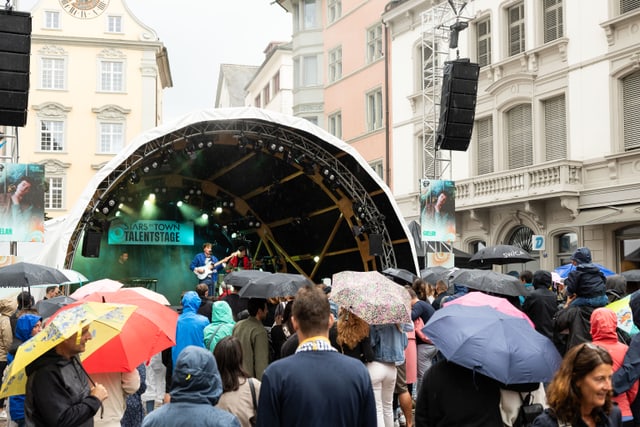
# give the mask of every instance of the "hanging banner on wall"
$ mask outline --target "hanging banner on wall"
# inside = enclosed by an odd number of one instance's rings
[[[117,219],[110,223],[108,235],[108,243],[111,245],[158,245],[181,246],[192,246],[194,243],[194,227],[192,222],[180,223],[174,221],[158,220],[144,220],[128,221]]]
[[[44,196],[45,192],[44,165],[36,164],[24,164],[0,163],[0,241],[31,242],[44,242]]]
[[[455,181],[439,180],[420,179],[420,186],[421,235],[422,241],[447,242],[454,242],[456,231],[455,216]]]

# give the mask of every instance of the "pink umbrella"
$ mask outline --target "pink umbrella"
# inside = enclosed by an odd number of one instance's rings
[[[117,281],[109,279],[103,279],[88,283],[82,286],[69,296],[77,300],[81,300],[87,296],[93,293],[98,292],[112,292],[116,291],[124,286],[123,284]]]
[[[511,316],[522,318],[528,321],[532,328],[535,328],[535,326],[528,316],[510,303],[507,299],[493,296],[480,292],[469,292],[463,296],[447,302],[443,304],[446,306],[453,304],[458,304],[468,306],[488,306],[498,311]]]

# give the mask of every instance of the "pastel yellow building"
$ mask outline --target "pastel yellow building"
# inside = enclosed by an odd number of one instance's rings
[[[19,162],[44,164],[48,187],[45,196],[45,212],[50,219],[65,214],[70,210],[92,176],[130,141],[143,131],[157,126],[162,120],[162,101],[163,89],[172,86],[167,50],[154,31],[134,16],[123,0],[60,1],[56,0],[39,0],[31,10],[32,22],[30,87],[27,124],[18,130],[19,144]]]

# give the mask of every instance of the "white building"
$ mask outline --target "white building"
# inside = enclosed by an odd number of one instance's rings
[[[259,68],[245,87],[245,105],[249,106],[253,106],[292,115],[293,109],[293,63],[291,53],[292,48],[291,43],[279,42],[271,42],[265,50],[265,59]]]
[[[451,152],[451,176],[456,182],[457,247],[472,253],[481,245],[508,243],[530,248],[531,235],[545,236],[545,250],[533,253],[540,268],[551,269],[567,261],[576,246],[590,246],[595,261],[617,271],[640,267],[640,225],[640,121],[638,117],[640,102],[640,38],[637,30],[640,23],[640,3],[618,0],[585,3],[578,0],[511,0],[507,1],[475,0],[468,3],[460,18],[470,24],[460,35],[460,55],[480,64],[474,133],[468,150]],[[447,46],[429,46],[422,14],[430,2],[408,0],[391,3],[383,17],[389,32],[391,58],[393,129],[393,189],[406,219],[418,219],[418,179],[423,175],[422,152],[425,119],[430,120],[421,81],[424,77],[421,49],[447,52],[452,60],[456,53]],[[538,268],[530,262],[526,268]]]

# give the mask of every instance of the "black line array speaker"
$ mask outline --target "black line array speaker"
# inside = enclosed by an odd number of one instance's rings
[[[98,258],[100,254],[100,245],[102,237],[102,233],[98,231],[87,230],[84,235],[81,256],[89,258]]]
[[[382,255],[383,251],[383,243],[382,234],[368,234],[369,242],[369,256],[377,256]]]
[[[454,61],[446,61],[444,68],[439,122],[436,137],[436,149],[442,149],[460,151],[466,151],[469,145],[473,129],[479,73],[479,65],[471,62],[467,59],[459,59]]]
[[[0,9],[0,125],[22,127],[26,124],[28,103],[30,54],[32,23],[30,13]]]

